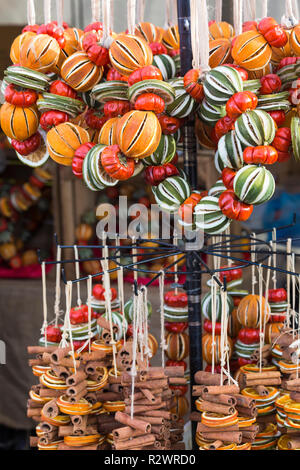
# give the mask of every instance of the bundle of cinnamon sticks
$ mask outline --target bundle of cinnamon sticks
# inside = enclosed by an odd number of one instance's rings
[[[28,354],[36,356],[28,362],[33,368],[34,374],[39,376],[40,384],[32,386],[29,395],[27,415],[38,423],[36,430],[37,436],[31,439],[31,446],[36,446],[42,450],[54,449],[61,450],[95,450],[111,448],[108,437],[115,427],[120,425],[114,420],[114,404],[118,404],[117,409],[125,407],[120,387],[114,383],[110,383],[107,368],[112,366],[112,359],[110,355],[102,351],[83,352],[76,355],[75,359],[71,356],[71,347],[63,348],[31,346],[28,349]],[[110,411],[103,414],[106,405]]]
[[[170,382],[174,384],[176,381],[182,383],[182,380],[184,372],[183,368],[171,368],[151,367],[147,369],[139,369],[134,379],[134,393],[132,396],[133,386],[133,376],[127,372],[123,372],[121,376],[121,384],[123,388],[125,407],[124,412],[116,412],[115,419],[124,426],[113,430],[113,447],[117,450],[155,450],[184,449],[183,436],[183,422],[178,420],[178,416],[170,411],[172,403],[172,391],[169,387]]]
[[[200,447],[209,450],[214,450],[228,448],[246,450],[250,450],[251,441],[252,443],[258,430],[258,426],[254,424],[257,412],[254,400],[249,400],[241,394],[238,386],[233,384],[229,384],[226,375],[222,378],[220,374],[213,374],[208,372],[200,371],[195,374],[195,380],[196,384],[193,388],[192,395],[198,398],[196,402],[197,411],[191,412],[191,420],[197,421],[196,441]]]

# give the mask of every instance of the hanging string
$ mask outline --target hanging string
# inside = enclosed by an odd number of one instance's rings
[[[167,28],[171,25],[170,12],[170,0],[165,0],[165,20],[164,29],[169,29]]]
[[[208,17],[207,4],[206,0],[190,0],[191,10],[191,41],[193,56],[193,68],[199,70],[204,74],[210,70],[209,61],[209,36]],[[199,32],[199,31],[201,31],[201,38]]]
[[[32,25],[36,24],[36,20],[35,7],[34,0],[27,0],[27,23],[28,25]]]
[[[216,0],[215,3],[215,18],[216,22],[221,22],[222,20],[222,2],[223,4],[222,0]]]
[[[136,21],[136,0],[127,0],[127,21],[129,34],[134,34],[135,27]]]
[[[137,0],[137,17],[136,19],[137,23],[140,23],[144,21],[145,5],[145,0]]]
[[[227,250],[228,262],[228,266],[232,266],[233,262],[232,258],[231,260],[230,240],[231,230],[231,226],[229,225],[226,230],[225,232],[227,244]]]
[[[171,26],[173,26],[177,25],[178,16],[177,9],[177,0],[171,0],[170,20]]]
[[[212,323],[212,372],[214,375],[215,369],[215,344],[216,346],[215,337],[216,318],[217,298],[217,285],[213,277],[211,280],[211,303]]]
[[[102,267],[103,273],[103,283],[105,291],[104,295],[105,297],[105,303],[106,311],[108,314],[108,318],[110,326],[110,331],[111,339],[110,343],[112,347],[113,353],[113,360],[114,372],[115,376],[117,375],[116,356],[116,342],[114,338],[113,327],[112,317],[111,304],[111,297],[110,280],[108,258],[108,247],[106,243],[106,234],[107,233],[103,232],[103,260],[101,260]]]
[[[299,10],[298,1],[296,0],[292,0],[292,5],[294,17],[295,17],[297,21],[298,23],[299,17]]]
[[[293,4],[292,0],[285,0],[285,13],[282,17],[281,19],[281,23],[288,28],[290,28],[296,25],[297,23],[297,21],[294,15],[293,8]]]
[[[92,19],[92,23],[97,22],[99,22],[101,17],[100,10],[100,0],[91,0]]]
[[[132,360],[131,375],[132,379],[131,400],[131,418],[133,418],[134,412],[134,396],[135,382],[135,378],[137,374],[136,360],[137,358],[137,327],[136,327],[138,320],[137,297],[138,296],[134,295],[133,306],[133,332],[132,353]]]
[[[246,2],[248,5],[249,14],[249,18],[251,21],[255,21],[256,17],[256,0],[249,0]]]
[[[263,329],[262,325],[263,315],[262,308],[263,288],[263,277],[262,266],[260,263],[258,268],[259,284],[259,316],[260,314],[259,323],[259,358],[260,356],[259,365],[259,369],[261,373],[262,365],[262,351],[264,340],[262,336],[262,329]]]
[[[289,326],[290,322],[290,307],[291,309],[290,300],[290,290],[291,278],[290,274],[287,274],[287,303],[286,322],[286,326]],[[292,244],[292,240],[289,238],[287,241],[287,246],[286,251],[287,249],[286,269],[287,271],[291,271],[291,260]]]
[[[90,275],[88,276],[87,285],[87,295],[88,315],[88,336],[89,352],[91,352],[91,335],[92,337],[91,330],[91,322],[92,310],[91,306],[92,290],[92,276]]]
[[[132,240],[132,252],[133,258],[132,256],[133,264],[133,273],[134,281],[137,282],[138,282],[138,275],[137,266],[136,264],[138,259],[137,256],[136,238],[133,236],[131,240]]]
[[[69,339],[71,347],[73,361],[74,363],[75,374],[77,369],[76,364],[75,352],[74,347],[73,341],[72,328],[70,319],[70,315],[72,302],[72,281],[68,281],[66,287],[65,286],[66,300],[66,314],[65,316],[69,333]]]
[[[234,14],[234,27],[236,36],[242,33],[243,12],[243,0],[234,0],[233,6]]]
[[[251,258],[251,262],[254,263],[255,263],[256,259],[255,246],[255,242],[256,234],[254,233],[252,233],[252,239],[250,243]],[[255,293],[255,286],[257,283],[257,281],[255,271],[255,264],[252,264],[251,267],[251,277],[252,295],[256,294]]]
[[[47,24],[51,22],[51,0],[44,0],[44,23]]]
[[[277,233],[276,228],[273,228],[272,235],[272,248],[274,252],[273,255],[273,267],[276,268],[277,264],[277,258],[276,254],[277,248]],[[274,290],[277,286],[277,282],[276,269],[274,269],[273,275],[272,277]]]
[[[114,29],[114,0],[111,0],[110,5],[110,25],[112,32]]]
[[[111,1],[109,0],[103,0],[102,6],[103,12],[103,39],[105,46],[106,44],[105,43],[106,39],[110,37],[111,31],[111,22],[110,24],[111,19],[111,15],[110,11]],[[108,46],[111,44],[107,44]]]
[[[56,275],[55,296],[54,307],[55,321],[55,325],[57,328],[59,318],[60,310],[60,303],[61,291],[60,284],[61,278],[60,280],[61,272],[61,262],[60,264],[61,258],[61,247],[59,244],[57,247],[57,251],[56,262],[57,260],[56,269]]]
[[[293,9],[292,0],[285,0],[285,13],[287,17],[293,17]]]
[[[174,261],[176,261],[176,263],[174,266],[175,273],[174,275],[175,291],[176,296],[178,292],[178,285],[177,287],[178,281],[178,273],[177,275],[178,267],[177,261],[178,259],[178,255],[175,255],[174,257]],[[178,242],[178,236],[176,231],[174,228],[173,239],[173,243],[175,248],[176,246],[176,250],[177,252]]]
[[[117,275],[118,297],[120,305],[120,309],[122,317],[122,335],[124,343],[124,347],[126,344],[126,320],[124,310],[125,301],[124,300],[124,269],[121,265],[119,270],[118,268]],[[120,240],[119,236],[116,236],[116,246],[120,246]]]
[[[160,342],[161,350],[161,361],[163,369],[165,366],[165,355],[166,345],[164,327],[164,292],[165,274],[163,270],[159,271],[161,273],[159,277],[159,285],[160,307],[160,316],[161,338],[161,344]]]
[[[57,23],[58,27],[62,28],[63,26],[63,0],[56,0],[56,7],[57,19]]]
[[[238,385],[237,381],[233,379],[230,374],[229,361],[229,356],[228,333],[228,325],[227,302],[227,290],[222,289],[221,292],[221,339],[220,337],[221,343],[221,370],[220,385],[224,384],[223,383],[223,373],[228,377],[229,385],[232,381],[233,384]],[[224,367],[227,362],[227,369]]]
[[[268,0],[261,0],[262,2],[262,18],[264,18],[268,16]]]
[[[45,344],[47,348],[47,325],[48,327],[47,318],[47,306],[46,287],[46,277],[45,262],[42,262],[41,268],[42,272],[42,288],[43,308],[43,323],[41,331],[45,338]]]
[[[291,303],[292,309],[291,308],[292,318],[292,323],[293,333],[293,337],[295,337],[296,333],[295,327],[296,313],[295,308],[296,310],[296,278],[293,274],[291,277],[292,285],[292,299]],[[291,260],[291,271],[295,273],[295,253],[292,253]]]
[[[82,304],[80,292],[80,282],[77,282],[77,306],[81,306]],[[80,268],[79,261],[76,261],[75,264],[75,270],[76,278],[78,279],[80,276]],[[77,245],[74,245],[74,251],[75,259],[78,260],[79,258]]]
[[[144,347],[145,355],[147,358],[147,369],[149,366],[149,360],[152,356],[152,352],[149,346],[149,340],[148,319],[148,294],[147,289],[144,285],[141,290],[142,290],[143,296],[143,307],[142,311],[144,316],[144,325],[143,329],[144,333],[143,338],[144,336]]]

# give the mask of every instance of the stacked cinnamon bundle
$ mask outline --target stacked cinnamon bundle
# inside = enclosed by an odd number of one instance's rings
[[[283,395],[278,399],[276,404],[278,413],[281,421],[283,421],[284,429],[286,433],[281,436],[278,442],[278,447],[280,448],[292,450],[300,450],[300,430],[299,426],[300,418],[300,378],[291,378],[285,382],[284,387],[288,392],[287,394]]]
[[[123,372],[121,376],[121,384],[123,387],[125,406],[124,412],[116,412],[115,419],[124,426],[113,430],[113,447],[117,450],[146,450],[154,449],[158,450],[177,449],[184,449],[184,444],[181,442],[183,433],[183,423],[177,423],[178,417],[169,411],[171,404],[172,392],[169,386],[169,377],[172,378],[173,372],[171,367],[169,371],[160,367],[151,367],[148,369],[140,369],[137,373],[134,383],[134,393],[132,396],[132,376],[127,372]],[[132,399],[134,416],[131,419],[131,411]],[[183,377],[183,367],[181,373]]]
[[[256,422],[259,426],[259,431],[254,442],[252,444],[252,449],[258,450],[273,449],[276,445],[279,436],[276,421],[276,410],[275,403],[280,394],[280,393],[277,387],[280,387],[281,381],[280,371],[272,370],[272,367],[265,367],[260,370],[253,367],[251,368],[257,372],[252,372],[244,370],[239,374],[239,384],[242,391],[242,395],[246,398],[254,402],[257,409],[257,415]]]
[[[197,421],[196,441],[200,449],[211,450],[250,450],[256,434],[258,431],[258,427],[255,422],[257,412],[254,401],[247,398],[240,394],[240,390],[238,386],[229,384],[227,377],[222,378],[220,374],[214,374],[207,372],[200,371],[195,374],[195,380],[196,384],[193,388],[193,396],[199,397],[196,401],[196,407],[198,411],[191,413],[191,420]]]
[[[93,450],[109,448],[106,442],[106,435],[110,429],[102,427],[108,415],[103,414],[103,409],[108,412],[104,405],[110,404],[114,405],[118,398],[118,405],[124,407],[124,403],[120,403],[121,394],[108,389],[108,380],[110,373],[107,368],[111,365],[111,357],[104,351],[81,352],[73,358],[70,345],[66,348],[38,347],[28,347],[28,353],[36,355],[35,359],[30,359],[29,363],[34,369],[34,374],[39,376],[40,384],[32,387],[29,394],[27,415],[39,423],[36,429],[37,437],[32,439],[31,446],[37,446],[41,450],[55,449],[60,450]]]

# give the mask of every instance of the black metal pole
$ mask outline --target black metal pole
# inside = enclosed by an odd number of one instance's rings
[[[191,409],[195,411],[195,400],[192,396],[192,387],[194,384],[194,374],[203,368],[202,353],[202,335],[201,312],[201,304],[200,300],[201,290],[201,275],[197,274],[188,274],[186,278],[185,288],[188,295],[188,309],[189,329],[190,349],[189,358],[191,382],[190,386],[191,396]],[[192,54],[191,41],[190,18],[190,0],[177,0],[178,20],[180,39],[181,75],[184,76],[186,72],[192,68]],[[183,136],[184,169],[193,190],[197,188],[197,144],[195,132],[195,121],[192,115],[186,122],[182,129]],[[188,250],[186,258],[187,273],[195,273],[198,262],[193,252]],[[196,423],[192,422],[193,449],[198,449],[197,445],[195,441],[196,429]]]

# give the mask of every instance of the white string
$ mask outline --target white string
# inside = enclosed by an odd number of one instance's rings
[[[43,308],[43,319],[42,332],[45,336],[45,344],[47,348],[47,336],[46,332],[47,326],[47,306],[46,287],[46,277],[45,262],[42,262],[41,268],[42,272],[42,288]]]
[[[170,0],[165,0],[165,20],[164,29],[169,29],[167,28],[171,25],[170,12]]]
[[[114,0],[111,0],[110,7],[110,23],[111,31],[115,30],[114,29]]]
[[[144,21],[145,5],[145,0],[137,0],[137,20],[136,18],[137,23],[140,23]]]
[[[234,14],[234,27],[236,36],[242,33],[243,10],[243,0],[234,0],[233,6]]]
[[[133,334],[132,355],[132,361],[131,374],[132,380],[131,401],[131,418],[133,418],[134,412],[134,395],[135,383],[135,379],[137,372],[136,362],[137,350],[137,327],[136,327],[138,322],[137,315],[138,317],[137,302],[137,297],[138,296],[134,295],[133,300]]]
[[[103,14],[103,40],[110,36],[110,27],[111,29],[110,22],[111,18],[110,7],[110,0],[103,0],[102,6]]]
[[[204,73],[210,70],[209,61],[209,36],[208,17],[207,4],[206,0],[190,0],[191,10],[191,40],[193,56],[193,68],[198,70],[200,69],[202,73]],[[201,31],[201,36],[200,38],[199,31]]]
[[[147,289],[144,285],[141,289],[143,293],[143,301],[144,329],[144,345],[145,355],[148,359],[152,357],[152,352],[149,346],[149,340],[148,319],[148,296]],[[147,368],[149,364],[149,361],[147,361]]]
[[[292,0],[286,0],[285,3],[285,13],[287,17],[293,17],[293,11]]]
[[[51,0],[44,0],[44,23],[47,24],[51,22]]]
[[[29,25],[33,25],[36,23],[36,19],[35,8],[34,0],[27,0],[27,24]]]
[[[56,0],[56,5],[57,19],[57,23],[58,27],[62,28],[63,26],[63,0]]]
[[[80,306],[82,305],[81,297],[80,292],[80,282],[77,282],[77,305]],[[78,279],[80,276],[80,269],[79,262],[76,261],[75,264],[75,270],[76,278]],[[74,245],[74,251],[75,259],[78,260],[79,258],[77,245]]]
[[[99,22],[101,17],[100,8],[100,0],[91,0],[92,19],[92,23],[97,22]]]
[[[136,0],[127,0],[127,18],[128,28],[129,34],[134,34],[135,27],[136,21]]]
[[[290,307],[291,309],[290,302],[290,283],[291,279],[290,274],[287,274],[287,303],[286,322],[286,326],[289,326],[290,320]],[[291,258],[292,244],[292,240],[289,238],[287,241],[287,252],[286,267],[287,271],[291,271]]]
[[[214,375],[215,369],[215,347],[216,343],[215,338],[216,315],[217,299],[217,286],[214,278],[212,278],[211,281],[211,302],[212,322],[212,372]]]
[[[256,0],[247,0],[247,2],[246,2],[248,6],[249,15],[248,19],[252,20],[250,21],[255,21],[256,17]]]
[[[271,245],[274,252],[273,257],[273,267],[275,268],[272,277],[274,290],[277,286],[277,278],[276,274],[277,258],[276,253],[277,249],[277,245],[276,241],[277,239],[277,235],[276,228],[273,228],[272,235],[272,245]]]
[[[73,362],[74,364],[75,374],[77,370],[74,346],[73,342],[72,329],[70,318],[71,307],[72,303],[72,281],[68,281],[65,289],[66,295],[66,319],[68,327],[69,335],[69,339],[71,347]]]
[[[118,297],[120,305],[120,309],[122,317],[122,333],[124,344],[125,347],[126,343],[126,320],[124,310],[125,301],[124,300],[124,269],[121,265],[119,270],[118,268],[117,275]],[[120,240],[118,235],[116,238],[116,246],[120,246]]]
[[[55,321],[55,326],[57,326],[60,312],[60,302],[61,292],[60,283],[61,265],[60,260],[61,262],[61,247],[62,246],[58,245],[57,249],[57,253],[56,262],[57,260],[56,269],[56,276],[55,297],[54,307]]]
[[[251,267],[251,272],[252,272],[251,276],[252,294],[253,296],[255,293],[255,286],[257,283],[257,281],[255,273],[255,264],[252,264]],[[254,263],[255,263],[256,259],[255,248],[254,243],[255,245],[255,240],[251,240],[250,244],[251,256],[251,262]],[[254,239],[256,238],[256,234],[254,233],[252,233],[252,239]]]
[[[87,295],[88,315],[88,336],[89,352],[91,352],[91,335],[92,337],[91,330],[91,320],[92,310],[91,306],[92,290],[92,276],[90,275],[88,276],[87,285]]]
[[[262,18],[264,18],[268,16],[268,0],[261,0],[262,2]]]
[[[300,323],[299,319],[300,311],[300,276],[299,274],[298,281],[298,332],[297,330],[298,336],[298,342],[300,339]],[[297,354],[297,362],[296,377],[299,378],[299,354]]]
[[[294,15],[297,21],[299,20],[299,9],[298,2],[297,0],[293,0],[292,4],[293,12]]]
[[[177,11],[177,0],[171,0],[171,4],[170,17],[171,26],[173,26],[177,25],[178,14]]]
[[[159,277],[159,284],[160,306],[160,316],[161,338],[161,344],[160,342],[161,350],[161,359],[162,367],[165,367],[165,351],[167,346],[166,345],[164,329],[164,290],[165,274],[163,270],[159,271],[161,273]]]
[[[102,267],[103,273],[103,283],[105,291],[104,296],[105,296],[105,300],[106,312],[108,313],[108,317],[110,326],[110,331],[111,339],[110,343],[112,347],[114,372],[115,376],[117,375],[116,356],[116,342],[114,338],[113,327],[112,317],[111,304],[111,295],[110,280],[110,276],[108,270],[109,270],[108,255],[108,247],[106,243],[106,234],[104,231],[103,236],[103,260],[101,260]]]
[[[222,0],[216,0],[215,3],[215,18],[216,22],[221,22],[222,20],[222,2],[223,4]]]

